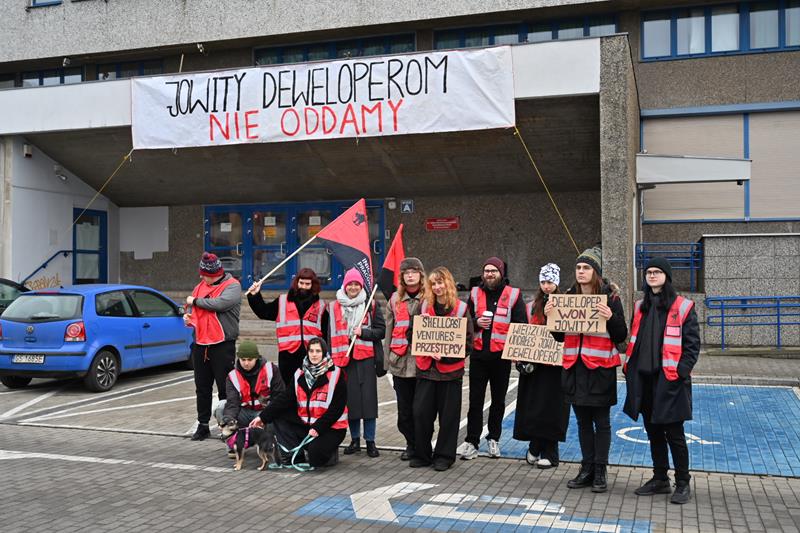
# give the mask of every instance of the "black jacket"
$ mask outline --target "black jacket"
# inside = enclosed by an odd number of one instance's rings
[[[677,381],[668,381],[661,368],[653,376],[653,390],[651,422],[655,424],[668,424],[692,419],[692,409],[691,372],[698,359],[700,348],[700,339],[697,315],[693,306],[681,330],[682,352],[677,369],[679,377]],[[652,348],[641,346],[638,337],[625,371],[626,377],[627,394],[623,410],[632,420],[637,420],[642,408],[642,378],[638,370],[640,358],[652,354],[643,354],[643,350]],[[661,338],[666,324],[666,316],[661,327]],[[659,362],[661,358],[660,352],[656,358]],[[648,311],[653,312],[652,308]]]
[[[281,377],[278,367],[273,363],[259,359],[251,371],[247,372],[242,369],[237,358],[235,365],[235,369],[239,370],[250,385],[250,390],[254,392],[257,376],[264,364],[269,364],[273,366],[273,376],[269,386],[269,401],[271,401],[280,395],[285,395],[286,388]],[[229,376],[226,379],[226,401],[223,413],[223,420],[226,424],[237,419],[240,411],[242,398],[239,392],[234,385]]]
[[[503,351],[490,352],[491,326],[487,329],[483,329],[478,326],[477,318],[471,296],[467,301],[470,314],[472,318],[474,333],[482,335],[483,347],[482,351],[473,350],[471,357],[475,359],[490,360],[500,360]],[[504,288],[509,284],[504,279],[495,290],[488,290],[482,282],[479,288],[486,293],[486,300],[487,310],[495,314],[498,301]],[[520,291],[520,295],[511,310],[511,323],[528,323],[527,312],[524,300]]]
[[[261,292],[247,295],[248,303],[256,316],[263,320],[277,321],[279,310],[279,297],[268,303],[264,302]],[[295,291],[290,290],[287,294],[287,300],[295,303],[298,308],[298,314],[300,315],[301,329],[301,336],[303,335],[302,330],[303,317],[305,313],[311,305],[319,300],[319,296],[315,295],[302,299],[299,298]],[[328,343],[329,319],[327,310],[327,306],[323,306],[322,329],[322,335]],[[299,357],[304,357],[306,354],[306,342],[301,342],[300,346],[295,352],[281,351],[286,354],[292,353]]]

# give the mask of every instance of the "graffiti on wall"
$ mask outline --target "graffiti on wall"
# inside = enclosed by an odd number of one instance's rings
[[[62,283],[59,272],[52,276],[40,276],[25,283],[26,287],[32,290],[38,290],[48,288],[61,287]]]

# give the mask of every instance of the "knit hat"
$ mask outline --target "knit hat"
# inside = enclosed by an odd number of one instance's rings
[[[539,282],[548,281],[553,283],[558,286],[560,282],[560,268],[557,264],[553,263],[549,263],[541,267],[539,275]]]
[[[662,257],[654,257],[649,259],[647,263],[646,270],[650,268],[656,268],[660,270],[666,274],[667,279],[671,282],[672,280],[672,269],[670,264],[666,258]]]
[[[500,277],[505,277],[505,267],[504,263],[500,258],[496,257],[491,257],[484,261],[483,266],[490,265],[495,266],[500,272]]]
[[[400,271],[401,273],[407,270],[414,269],[420,272],[424,272],[424,268],[423,264],[419,258],[413,257],[406,257],[401,261],[400,266]]]
[[[239,346],[237,352],[237,357],[240,359],[256,359],[260,357],[257,346],[254,342],[250,341],[242,341]]]
[[[352,282],[356,282],[360,284],[363,289],[364,285],[364,281],[362,276],[360,272],[356,268],[352,268],[346,272],[342,283],[342,287],[345,288],[348,284]]]
[[[215,276],[223,273],[223,268],[220,260],[217,255],[208,252],[204,252],[199,265],[199,271],[201,275],[211,276]]]
[[[602,249],[599,245],[586,250],[578,256],[576,263],[582,263],[589,264],[596,272],[600,277],[602,274]]]

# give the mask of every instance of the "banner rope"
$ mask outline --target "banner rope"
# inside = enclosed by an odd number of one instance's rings
[[[545,181],[536,164],[534,159],[523,138],[518,128],[515,123],[514,128],[514,135],[518,137],[523,147],[551,202],[553,207],[561,222],[561,223],[577,253],[580,255],[581,251],[573,237],[566,222],[563,217]]]
[[[73,221],[70,228],[72,228],[77,222],[86,212],[90,208],[93,203],[99,196],[106,187],[119,171],[125,163],[131,160],[131,156],[134,149],[132,148],[122,159],[117,167],[91,199],[84,209],[81,212]]]

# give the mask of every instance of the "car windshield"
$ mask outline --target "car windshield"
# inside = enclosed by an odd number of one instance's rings
[[[79,295],[67,294],[23,294],[13,302],[9,306],[2,314],[3,319],[16,321],[31,322],[52,321],[79,318],[81,314],[83,298]]]

